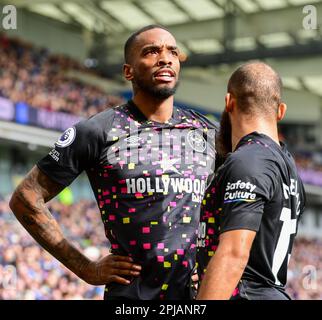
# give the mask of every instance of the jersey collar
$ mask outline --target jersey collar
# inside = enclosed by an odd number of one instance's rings
[[[178,119],[178,110],[176,106],[173,106],[173,112],[171,117],[167,122],[163,123],[147,119],[146,117],[141,111],[138,107],[133,101],[134,100],[129,100],[127,104],[128,105],[128,109],[132,115],[135,120],[140,122],[143,123],[148,123],[160,125],[167,125],[172,123],[176,123]]]
[[[261,144],[265,146],[270,146],[278,148],[284,150],[286,147],[285,142],[284,144],[281,140],[279,145],[272,139],[268,136],[262,133],[257,133],[259,132],[255,131],[249,134],[248,134],[242,138],[241,139],[238,143],[235,150],[236,150],[241,146],[248,143],[257,143]]]

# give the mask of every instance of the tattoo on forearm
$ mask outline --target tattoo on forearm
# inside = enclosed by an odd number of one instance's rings
[[[31,171],[15,191],[15,208],[14,212],[17,218],[40,245],[54,256],[74,272],[80,274],[82,270],[90,261],[83,255],[64,238],[60,228],[45,203],[51,199],[61,191],[64,187],[52,181],[37,168],[33,168]]]
[[[24,215],[23,214],[22,219],[26,224],[26,225],[31,226],[36,224],[36,222],[35,220],[32,216],[28,215]]]
[[[61,262],[65,264],[67,267],[74,268],[79,272],[81,273],[83,269],[87,266],[90,261],[79,252],[75,247],[68,243],[68,241],[64,239],[58,244],[56,248],[62,253],[62,257]]]

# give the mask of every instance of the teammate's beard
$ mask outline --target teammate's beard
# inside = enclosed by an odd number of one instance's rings
[[[217,149],[219,156],[225,159],[228,153],[233,151],[232,150],[232,143],[231,138],[232,140],[232,134],[231,123],[228,112],[224,111],[222,114],[220,124],[220,129],[218,134],[216,143]]]
[[[150,83],[148,83],[139,77],[138,76],[135,80],[135,84],[137,88],[149,94],[155,98],[159,100],[164,100],[174,95],[179,85],[179,81],[177,81],[174,87],[168,87],[166,86],[159,88]]]

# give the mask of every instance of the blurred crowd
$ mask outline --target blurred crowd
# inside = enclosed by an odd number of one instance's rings
[[[286,143],[288,149],[294,158],[301,178],[305,184],[313,185],[322,187],[322,149],[312,137],[310,134],[308,137],[306,133],[312,131],[312,128],[305,126],[289,127],[287,131],[285,126],[279,128],[279,139],[285,143]]]
[[[299,173],[304,183],[305,183],[322,187],[322,153],[320,152],[299,151],[295,153],[295,158],[296,164],[298,168]]]
[[[7,38],[4,34],[0,34],[0,96],[7,98],[15,103],[22,102],[36,108],[42,108],[54,111],[60,111],[77,115],[79,116],[88,117],[111,106],[117,105],[123,102],[121,98],[117,96],[107,94],[98,88],[81,82],[75,79],[67,78],[65,75],[66,70],[75,70],[88,72],[86,68],[79,63],[72,59],[62,55],[53,55],[46,49],[39,49],[30,44],[17,39]]]
[[[293,299],[307,300],[305,299],[314,300],[322,300],[322,294],[322,239],[308,239],[303,237],[297,239],[292,254],[289,265],[288,280],[288,292]]]
[[[8,207],[8,199],[1,199],[0,204],[0,228],[1,232],[0,245],[0,290],[0,299],[27,299],[31,300],[72,299],[103,299],[104,287],[95,287],[87,284],[78,278],[42,249],[36,243],[16,220]],[[70,205],[65,205],[54,199],[49,205],[50,210],[61,226],[66,236],[91,259],[95,260],[109,253],[109,244],[105,237],[103,226],[98,210],[94,202],[86,200]],[[289,267],[288,282],[288,287],[287,291],[293,299],[322,299],[322,240],[298,238],[295,245]]]
[[[40,247],[24,229],[12,214],[8,206],[8,198],[0,201],[0,228],[1,232],[0,243],[0,299],[38,300],[65,299],[103,299],[104,287],[97,287],[89,285],[81,280]],[[62,227],[64,233],[69,240],[93,261],[109,253],[109,245],[105,237],[104,229],[96,204],[91,201],[81,201],[76,204],[68,206],[56,201],[52,201],[49,206],[52,213]]]

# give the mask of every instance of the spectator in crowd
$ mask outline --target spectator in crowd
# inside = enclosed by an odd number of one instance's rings
[[[0,299],[35,299],[39,300],[56,299],[102,299],[104,291],[104,287],[96,287],[88,285],[63,266],[46,252],[40,248],[17,221],[12,218],[12,214],[9,213],[8,201],[0,200],[0,226],[2,235],[0,239]],[[56,201],[52,201],[50,205],[52,211],[58,221],[61,221],[64,228],[64,232],[73,240],[75,245],[82,248],[85,254],[92,259],[97,259],[108,254],[109,246],[103,232],[98,231],[103,228],[100,221],[99,215],[94,202],[84,200],[68,206]]]
[[[289,267],[289,281],[287,290],[293,299],[306,300],[306,299],[321,300],[322,298],[322,250],[321,252],[322,243],[322,239],[308,239],[303,237],[296,240]]]
[[[77,62],[67,57],[60,55],[51,55],[49,51],[45,49],[38,49],[27,43],[14,39],[9,39],[0,34],[0,96],[10,99],[15,103],[24,102],[33,107],[38,108],[43,108],[47,110],[60,111],[86,117],[93,115],[111,106],[119,105],[124,101],[119,97],[107,94],[98,88],[83,83],[75,79],[67,78],[65,72],[71,69],[86,72],[86,69]]]
[[[302,152],[304,151],[295,153],[295,158],[296,164],[298,168],[298,171],[304,183],[318,186],[322,187],[322,157],[321,153],[317,152]]]

